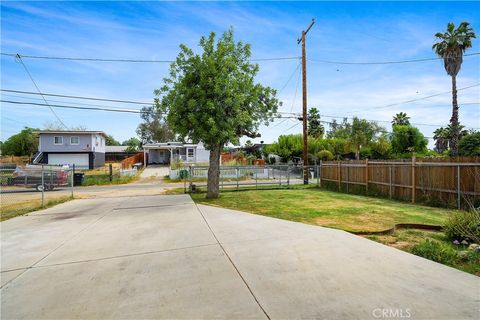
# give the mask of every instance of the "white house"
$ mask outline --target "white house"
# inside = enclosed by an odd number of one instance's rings
[[[206,150],[202,143],[197,144],[176,142],[164,142],[160,143],[149,143],[144,145],[143,147],[146,165],[153,164],[162,164],[169,165],[174,161],[179,160],[185,163],[197,163],[208,164],[210,152]]]

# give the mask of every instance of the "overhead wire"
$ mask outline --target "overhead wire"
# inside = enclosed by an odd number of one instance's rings
[[[16,53],[1,53],[1,55],[14,57],[16,56],[24,58],[33,59],[55,60],[78,61],[103,62],[115,62],[138,63],[172,63],[176,61],[172,60],[145,59],[129,59],[107,58],[93,58],[71,57],[51,56],[47,56],[27,55]],[[257,62],[266,61],[273,61],[296,60],[302,57],[290,56],[288,57],[281,57],[263,58],[259,58],[249,59],[249,61]]]
[[[49,56],[27,55],[16,53],[1,53],[1,55],[15,57],[15,56],[24,58],[33,59],[58,60],[77,61],[106,62],[115,62],[138,63],[171,63],[175,60],[145,59],[130,59],[108,58],[97,58],[75,57]],[[310,58],[306,61],[329,64],[346,65],[380,65],[397,64],[414,63],[430,61],[442,60],[442,57],[430,57],[432,58],[409,59],[403,60],[381,61],[339,61],[323,59]],[[249,59],[253,62],[295,60],[302,58],[298,56],[288,56],[284,57],[260,58]],[[476,52],[472,53],[464,54],[461,56],[466,57],[480,55],[480,52]]]
[[[16,57],[20,62],[28,75],[30,79],[34,85],[38,92],[42,97],[45,103],[45,104],[49,105],[49,104],[43,95],[37,84],[33,78],[27,67],[23,61],[20,55],[17,55]],[[67,127],[65,124],[53,109],[50,105],[50,109],[51,111],[59,122],[64,128],[68,128]]]
[[[33,95],[38,95],[40,94],[46,96],[58,97],[67,98],[100,101],[111,102],[122,103],[131,104],[135,104],[154,105],[154,103],[152,102],[146,102],[127,100],[112,99],[104,98],[92,97],[80,96],[72,95],[68,95],[49,93],[38,93],[29,91],[25,91],[8,89],[0,89],[0,91],[6,92],[17,93]]]
[[[383,106],[379,106],[365,109],[347,112],[345,113],[348,114],[355,113],[361,111],[365,111],[381,109],[404,104],[423,100],[430,99],[430,98],[442,95],[452,93],[452,89],[448,91],[442,92],[427,96],[426,96],[419,98],[408,100],[400,102],[389,104]],[[457,89],[457,91],[466,90],[475,87],[480,86],[480,82],[475,84],[471,85]]]
[[[383,65],[394,64],[415,63],[420,62],[431,61],[442,60],[442,57],[431,57],[433,58],[412,59],[408,60],[386,61],[366,61],[362,62],[346,61],[335,61],[319,59],[306,59],[310,62],[315,62],[328,64],[347,65]],[[480,52],[474,52],[476,53],[464,54],[463,53],[463,57],[467,57],[471,56],[480,55]]]

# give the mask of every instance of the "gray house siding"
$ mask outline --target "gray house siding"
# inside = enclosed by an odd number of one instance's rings
[[[97,152],[93,153],[92,154],[92,165],[94,168],[103,166],[105,163],[105,153]]]
[[[87,152],[92,151],[92,135],[75,135],[45,134],[41,134],[40,137],[39,146],[40,152]],[[79,145],[72,145],[69,138],[74,136],[79,137]],[[63,143],[56,145],[54,142],[54,136],[59,136],[63,137]]]
[[[105,137],[100,134],[94,132],[90,133],[86,132],[64,132],[40,132],[39,139],[39,152],[42,152],[43,156],[40,162],[41,163],[49,164],[49,155],[54,154],[72,155],[77,154],[88,154],[88,168],[91,169],[103,166],[105,163]],[[78,144],[71,143],[71,137],[78,137]],[[55,137],[62,137],[61,143],[55,144]]]

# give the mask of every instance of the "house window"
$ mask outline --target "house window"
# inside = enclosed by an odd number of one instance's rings
[[[62,145],[63,143],[63,137],[61,136],[54,136],[54,144],[57,145]]]
[[[194,149],[192,148],[188,148],[187,151],[187,156],[190,157],[194,157]]]
[[[73,145],[79,145],[79,137],[77,136],[73,136],[71,137],[70,138],[70,144]]]
[[[96,144],[94,145],[98,146],[99,144],[98,140],[98,136],[95,136],[95,140]]]

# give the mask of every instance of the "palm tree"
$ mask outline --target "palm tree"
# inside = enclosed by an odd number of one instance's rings
[[[453,157],[458,155],[459,130],[458,113],[457,93],[456,84],[456,76],[460,70],[463,59],[463,54],[465,50],[472,47],[472,39],[477,37],[468,22],[463,22],[455,29],[454,23],[448,23],[446,33],[436,33],[435,36],[438,40],[432,47],[436,54],[444,59],[444,66],[446,71],[452,78],[452,116],[450,120],[452,128],[451,147]]]
[[[392,123],[392,126],[397,125],[410,125],[409,119],[411,118],[409,117],[408,117],[406,113],[402,112],[398,113],[393,117]]]
[[[444,128],[443,127],[439,128],[434,131],[435,149],[438,153],[442,153],[447,150],[448,150],[450,138],[450,132],[448,128]]]

